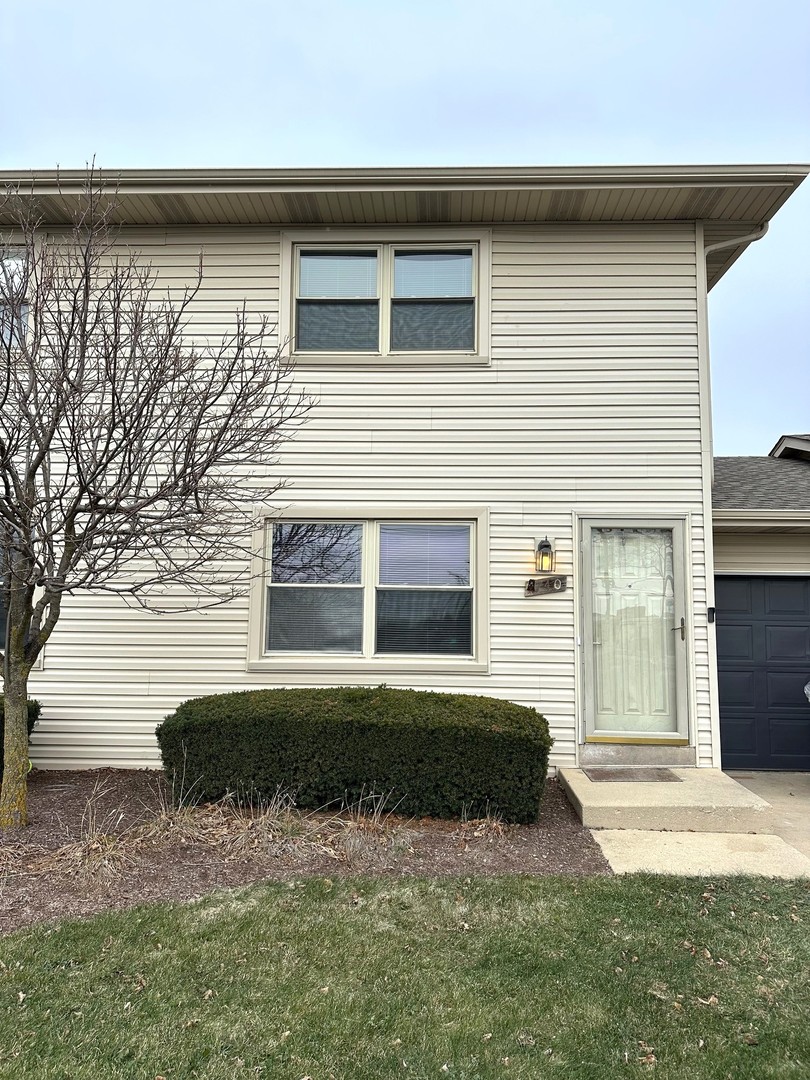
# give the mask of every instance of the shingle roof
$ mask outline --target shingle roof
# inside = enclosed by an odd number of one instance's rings
[[[715,474],[712,500],[714,509],[733,509],[810,510],[810,461],[780,458],[739,456],[715,458]]]

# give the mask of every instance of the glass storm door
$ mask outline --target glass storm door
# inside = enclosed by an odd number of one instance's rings
[[[587,524],[585,545],[586,583],[584,633],[587,738],[593,741],[687,741],[684,693],[685,633],[682,578],[681,527],[676,524],[622,524]]]

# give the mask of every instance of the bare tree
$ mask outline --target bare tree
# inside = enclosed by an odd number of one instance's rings
[[[273,326],[241,307],[228,332],[214,343],[194,335],[190,316],[204,276],[201,260],[189,289],[163,290],[157,274],[111,226],[117,199],[91,169],[72,226],[58,233],[44,231],[31,199],[8,191],[2,209],[14,224],[0,249],[0,601],[7,617],[3,662],[5,728],[0,827],[21,826],[27,822],[26,778],[29,766],[26,704],[29,673],[57,624],[65,595],[81,589],[116,593],[151,610],[165,611],[189,601],[198,607],[221,603],[244,591],[250,575],[251,536],[257,507],[282,485],[271,473],[280,445],[302,421],[311,404],[291,389],[289,365],[273,340]]]

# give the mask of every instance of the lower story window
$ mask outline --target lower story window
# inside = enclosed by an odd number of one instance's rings
[[[391,656],[472,657],[474,650],[475,583],[473,574],[476,522],[459,520],[311,521],[283,520],[272,523],[269,580],[266,586],[265,653],[270,654],[338,654],[369,658]]]

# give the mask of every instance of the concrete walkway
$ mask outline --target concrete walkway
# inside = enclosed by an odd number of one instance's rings
[[[580,818],[592,833],[615,873],[647,872],[693,876],[751,874],[784,878],[810,878],[810,773],[721,772],[713,769],[672,769],[681,782],[593,782],[579,769],[562,769],[558,775]]]
[[[810,773],[772,772],[747,772],[735,771],[727,774],[736,781],[771,805],[769,831],[777,834],[810,859]]]
[[[615,874],[646,872],[704,877],[743,874],[782,878],[810,878],[810,859],[777,835],[694,832],[673,832],[630,830],[591,830]]]

